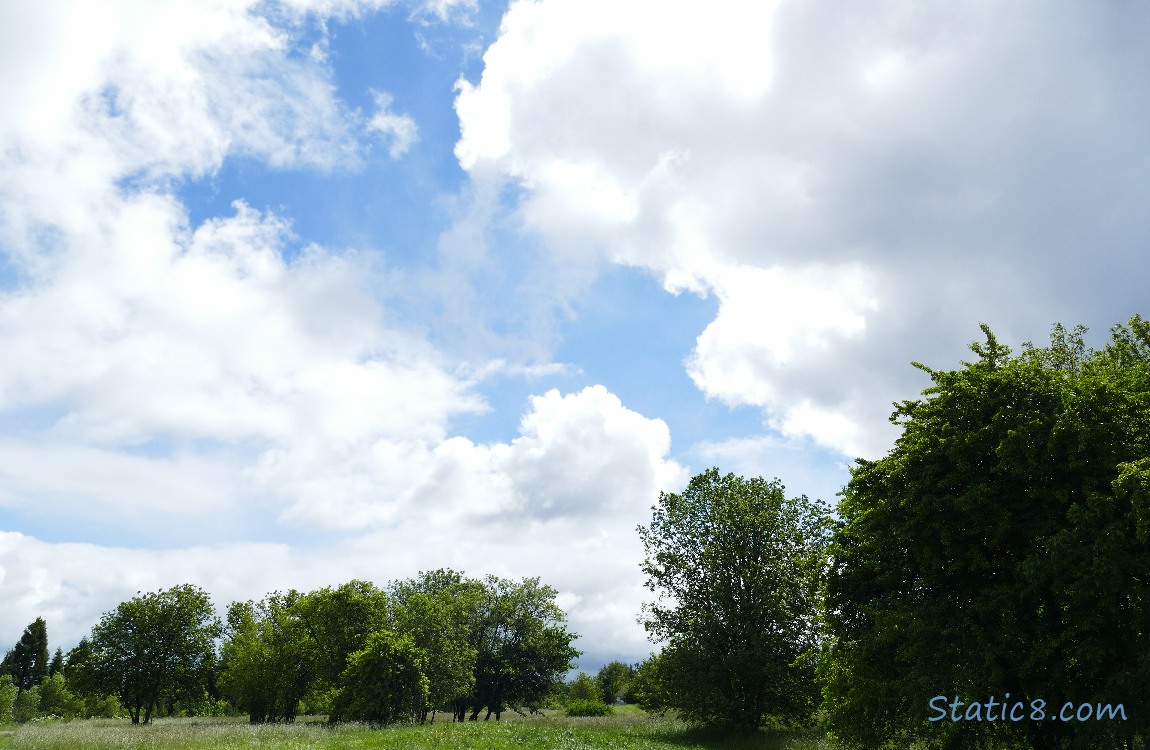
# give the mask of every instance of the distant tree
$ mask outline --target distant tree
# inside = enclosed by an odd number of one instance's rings
[[[833,639],[819,667],[826,684],[824,705],[832,730],[846,748],[1030,746],[1034,748],[1143,747],[1150,732],[1150,576],[1150,323],[1135,316],[1127,326],[1114,326],[1107,347],[1093,352],[1084,345],[1083,330],[1055,326],[1049,347],[1026,346],[1015,356],[984,326],[985,341],[970,345],[977,358],[952,371],[922,368],[933,380],[921,399],[899,403],[891,419],[903,430],[891,451],[879,460],[857,462],[839,508],[840,522],[831,550],[833,565],[828,585],[827,612]],[[969,719],[970,702],[986,717],[988,696],[1012,701],[1045,700],[1046,721],[964,721],[939,720],[937,696],[962,702],[957,715]],[[1124,705],[1123,721],[1050,721],[1066,702]]]
[[[569,701],[577,700],[586,701],[602,701],[599,689],[595,682],[586,673],[581,671],[574,680],[570,683],[567,693]]]
[[[9,651],[4,660],[6,673],[12,676],[19,693],[40,684],[49,674],[49,660],[48,641],[45,621],[39,617],[24,629],[22,637],[13,649]]]
[[[803,497],[788,499],[779,480],[746,479],[712,469],[693,478],[683,494],[661,493],[650,526],[638,528],[647,555],[642,566],[648,588],[660,594],[660,601],[646,607],[645,627],[653,638],[666,641],[661,671],[671,706],[688,719],[746,729],[757,728],[768,716],[780,722],[805,722],[812,716],[818,694],[813,675],[814,655],[818,645],[816,621],[829,527],[828,512],[818,503]]]
[[[596,675],[595,681],[599,689],[601,699],[609,705],[624,696],[627,686],[634,674],[634,669],[621,661],[613,661],[603,666]]]
[[[84,659],[85,678],[96,691],[115,693],[135,724],[149,723],[157,707],[190,693],[197,694],[206,688],[215,665],[214,640],[220,635],[220,626],[206,591],[186,584],[162,591],[141,595],[119,605],[115,611],[104,614],[92,631],[88,644],[89,653]]]
[[[57,648],[49,665],[48,674],[49,677],[62,673],[64,662],[62,648]]]
[[[330,722],[363,721],[377,726],[401,722],[420,722],[424,716],[428,692],[428,681],[423,672],[426,654],[409,635],[400,636],[390,631],[382,630],[369,635],[363,649],[350,655],[334,700]]]
[[[305,630],[296,607],[301,598],[299,593],[293,590],[286,593],[272,593],[259,603],[237,602],[230,605],[227,616],[226,637],[221,649],[221,666],[217,684],[221,693],[237,707],[248,712],[250,723],[294,721],[299,705],[311,688],[316,669],[310,657],[316,653],[316,649],[309,649]]]

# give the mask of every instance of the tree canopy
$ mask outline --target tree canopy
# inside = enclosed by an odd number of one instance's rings
[[[165,590],[141,595],[119,605],[114,611],[104,614],[92,631],[84,664],[93,683],[105,692],[115,693],[129,713],[133,724],[149,723],[156,708],[164,702],[195,694],[206,689],[215,666],[215,640],[220,633],[220,625],[207,593],[196,587],[185,584]]]
[[[841,520],[834,539],[826,609],[833,640],[821,667],[831,729],[847,747],[903,747],[916,739],[936,748],[993,742],[1039,748],[1115,746],[1147,731],[1150,720],[1150,655],[1144,640],[1150,629],[1150,512],[1150,324],[1136,317],[1126,326],[1115,326],[1108,346],[1096,352],[1085,347],[1082,330],[1055,326],[1049,347],[1026,346],[1015,356],[984,325],[985,343],[971,345],[978,358],[955,370],[925,369],[933,383],[919,400],[900,403],[891,419],[903,428],[894,448],[880,461],[858,461],[840,507]],[[984,707],[989,697],[1001,703],[1008,692],[1012,703],[1042,701],[1050,715],[1067,703],[1124,704],[1126,721],[1003,721],[931,720],[930,701],[939,695]]]
[[[785,722],[802,722],[811,716],[818,693],[813,679],[813,650],[817,644],[818,595],[829,525],[826,508],[804,497],[788,499],[779,480],[746,479],[712,469],[693,478],[683,493],[661,493],[650,526],[638,528],[647,555],[642,566],[648,588],[660,594],[660,600],[646,608],[645,627],[654,638],[666,641],[657,672],[649,670],[646,679],[658,673],[665,689],[647,693],[665,695],[670,707],[690,719],[748,729],[756,728],[768,717]]]

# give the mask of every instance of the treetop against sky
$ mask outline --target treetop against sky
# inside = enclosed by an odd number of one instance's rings
[[[0,6],[0,532],[0,641],[15,642],[27,623],[42,615],[63,644],[75,643],[103,613],[134,594],[189,582],[212,592],[217,608],[291,587],[306,590],[354,579],[390,581],[442,566],[509,577],[538,576],[557,588],[588,669],[650,652],[636,614],[645,598],[636,532],[661,491],[677,492],[710,465],[745,476],[781,477],[788,493],[833,501],[855,457],[879,458],[894,442],[890,403],[913,397],[930,381],[908,361],[951,367],[985,320],[1003,342],[1043,341],[1052,321],[1087,324],[1095,341],[1144,304],[1150,219],[1142,198],[1148,175],[1146,8],[1060,2],[912,8],[882,1],[854,10],[823,0],[673,4],[587,0],[153,0],[49,0]]]

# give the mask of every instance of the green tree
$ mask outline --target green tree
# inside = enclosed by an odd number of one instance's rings
[[[409,635],[400,636],[390,631],[382,630],[368,636],[364,649],[350,655],[334,700],[330,722],[363,721],[377,726],[395,723],[420,721],[424,715],[428,693],[428,681],[423,672],[426,654]]]
[[[64,662],[62,648],[57,648],[49,665],[48,672],[49,677],[62,673]]]
[[[40,686],[33,686],[18,693],[15,698],[13,709],[13,718],[18,723],[26,723],[40,716]]]
[[[207,687],[215,666],[214,640],[220,635],[220,625],[207,593],[196,587],[186,584],[157,592],[141,595],[119,605],[115,611],[104,614],[92,631],[84,666],[87,673],[84,677],[97,692],[114,693],[129,713],[133,724],[149,723],[155,710],[162,705],[188,695],[197,695]]]
[[[18,691],[12,681],[10,675],[4,674],[0,674],[0,725],[8,724],[14,721],[13,711]]]
[[[650,526],[638,528],[647,555],[642,566],[648,589],[660,593],[659,601],[646,607],[645,625],[652,638],[665,641],[661,672],[671,707],[690,720],[754,730],[768,717],[781,722],[806,722],[814,710],[817,694],[813,676],[813,651],[818,647],[816,621],[829,525],[826,509],[805,497],[787,499],[779,480],[746,479],[712,469],[693,478],[683,494],[661,493]]]
[[[414,580],[398,582],[391,586],[395,632],[412,636],[415,645],[425,651],[424,672],[429,681],[428,707],[432,710],[449,709],[455,701],[464,700],[474,691],[477,649],[468,639],[470,621],[474,605],[482,599],[482,586],[464,579],[462,575],[448,569],[422,573]]]
[[[315,649],[309,649],[305,630],[296,607],[301,598],[299,593],[293,590],[286,593],[272,593],[260,602],[235,602],[229,608],[227,616],[226,639],[221,649],[221,667],[217,682],[220,692],[237,707],[248,712],[250,723],[294,721],[300,704],[311,688],[316,669],[310,657],[316,653]]]
[[[371,634],[387,628],[389,624],[387,593],[368,581],[354,580],[333,589],[327,587],[305,594],[292,604],[292,609],[304,634],[308,660],[312,668],[317,689],[328,690],[338,688],[350,654],[362,650]]]
[[[1049,348],[1027,345],[1015,356],[984,325],[985,343],[971,345],[978,358],[956,370],[935,370],[918,364],[933,380],[922,399],[899,404],[892,418],[903,430],[893,449],[879,461],[858,460],[841,502],[827,593],[827,618],[833,638],[820,666],[830,727],[845,747],[971,747],[987,745],[1042,748],[1133,747],[1146,737],[1150,715],[1150,654],[1144,644],[1150,625],[1150,547],[1146,544],[1150,481],[1150,324],[1135,316],[1127,326],[1116,326],[1105,349],[1091,352],[1083,342],[1084,329],[1054,328]],[[1126,721],[985,721],[988,697],[1000,703],[1008,692],[1012,703],[1044,700],[1048,719],[1066,703],[1123,703]],[[961,718],[982,711],[984,721],[951,721],[951,702],[966,703],[955,710]],[[944,695],[945,719],[931,706]]]
[[[601,701],[599,689],[594,680],[584,672],[581,671],[577,676],[570,684],[567,692],[568,700],[595,701]]]
[[[476,720],[480,712],[486,707],[485,720],[494,714],[497,720],[505,709],[539,705],[546,699],[553,686],[572,666],[571,660],[581,653],[570,645],[577,635],[566,630],[564,612],[555,604],[556,590],[540,583],[539,578],[526,578],[519,582],[488,576],[484,580],[485,593],[472,616],[470,638],[477,651],[474,692],[468,702],[472,709],[469,719]],[[462,719],[462,712],[457,708],[456,717]]]
[[[601,667],[594,680],[599,688],[600,698],[604,703],[611,704],[625,695],[629,683],[634,674],[634,668],[620,661],[613,661]]]
[[[83,717],[85,710],[85,705],[82,699],[74,695],[68,688],[63,674],[56,674],[44,680],[39,687],[40,691],[38,711],[42,715],[51,715],[69,719]]]
[[[40,684],[49,674],[49,658],[48,641],[45,621],[38,617],[24,631],[18,643],[9,651],[4,660],[6,673],[11,675],[19,692]]]

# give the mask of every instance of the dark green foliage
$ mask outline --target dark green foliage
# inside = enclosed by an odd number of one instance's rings
[[[315,669],[310,656],[317,652],[307,644],[308,635],[295,608],[302,596],[293,590],[286,593],[272,593],[259,603],[237,602],[229,607],[227,618],[227,639],[221,648],[221,667],[217,683],[221,693],[239,709],[247,712],[251,723],[294,721],[300,703],[311,688]]]
[[[468,642],[476,649],[474,690],[471,695],[454,702],[453,711],[456,720],[475,720],[483,709],[497,718],[505,709],[538,706],[546,700],[554,685],[571,667],[571,661],[580,653],[570,645],[577,635],[566,630],[564,613],[554,602],[557,592],[553,588],[541,584],[538,578],[526,578],[519,582],[488,576],[479,585],[467,617]]]
[[[565,711],[566,715],[572,717],[592,717],[613,715],[614,709],[596,698],[594,699],[575,699],[568,702]]]
[[[829,723],[844,745],[863,748],[904,747],[919,738],[928,747],[973,747],[991,743],[1038,748],[1117,747],[1150,730],[1150,653],[1144,640],[1150,631],[1150,547],[1146,543],[1150,495],[1150,324],[1136,317],[1126,326],[1115,326],[1109,346],[1095,353],[1084,346],[1081,329],[1055,327],[1050,346],[1012,355],[985,326],[986,343],[971,345],[978,359],[952,372],[922,367],[934,381],[921,400],[901,403],[891,419],[904,429],[893,450],[880,461],[858,461],[840,507],[841,522],[831,549],[833,567],[828,586],[827,616],[834,638],[821,665]],[[1042,699],[1055,708],[1067,701],[1125,704],[1126,722],[928,722],[928,701],[939,694],[983,701],[1009,692],[1014,700]]]
[[[427,654],[417,646],[409,635],[399,636],[390,631],[383,630],[369,635],[363,649],[350,655],[341,680],[341,686],[335,696],[330,717],[331,722],[360,721],[379,726],[401,722],[417,722],[423,719],[428,695],[428,681],[423,672]]]
[[[48,641],[45,621],[39,617],[26,627],[19,641],[6,655],[3,662],[5,673],[11,676],[19,692],[40,684],[49,674],[49,658]]]
[[[600,699],[607,704],[611,704],[625,695],[630,681],[634,674],[634,668],[620,661],[613,661],[602,667],[596,675],[595,681],[599,689]]]
[[[333,689],[338,687],[350,655],[363,648],[371,634],[388,627],[388,594],[370,582],[354,580],[335,589],[325,588],[305,594],[291,606],[305,635],[305,644],[315,677],[321,689]]]
[[[660,699],[690,720],[754,730],[769,717],[780,722],[805,722],[812,716],[817,696],[813,672],[813,652],[817,645],[816,614],[829,525],[825,508],[805,497],[786,499],[781,482],[745,479],[713,469],[695,477],[683,494],[661,493],[650,526],[638,528],[647,555],[643,565],[648,588],[659,593],[661,602],[648,606],[645,624],[652,637],[667,642],[658,667]]]
[[[79,682],[90,692],[98,694],[115,693],[134,723],[149,723],[156,709],[189,695],[195,696],[207,688],[215,666],[215,639],[220,633],[220,626],[207,593],[186,583],[167,590],[141,595],[119,605],[115,611],[104,614],[81,652],[74,652]]]
[[[49,665],[48,674],[49,677],[62,673],[64,664],[62,648],[57,648]]]
[[[414,580],[398,582],[391,586],[394,627],[396,632],[410,635],[417,646],[427,652],[424,670],[429,682],[428,710],[448,710],[457,702],[466,701],[474,691],[478,644],[472,642],[471,633],[478,630],[476,620],[487,593],[480,582],[467,580],[459,573],[448,569],[422,573]]]

